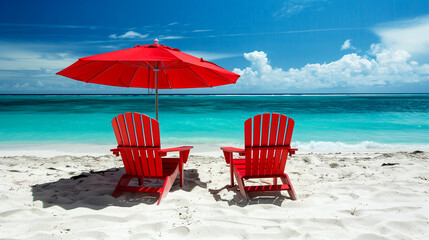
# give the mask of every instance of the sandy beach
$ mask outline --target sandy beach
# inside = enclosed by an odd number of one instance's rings
[[[420,151],[408,152],[328,152],[320,153],[312,152],[300,153],[289,159],[286,169],[296,190],[298,200],[293,201],[288,198],[287,192],[266,194],[252,193],[250,201],[244,200],[236,188],[229,187],[229,169],[219,151],[216,156],[191,155],[185,169],[185,186],[180,190],[177,180],[167,197],[157,207],[156,196],[143,194],[127,193],[116,199],[110,196],[118,180],[124,171],[121,159],[112,155],[96,156],[87,155],[81,156],[64,155],[51,157],[31,156],[0,156],[0,173],[3,183],[0,187],[0,239],[7,239],[220,239],[394,239],[429,239],[429,153]],[[160,184],[155,182],[149,183],[144,184]]]

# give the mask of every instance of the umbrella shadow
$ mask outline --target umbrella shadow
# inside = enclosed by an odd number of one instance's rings
[[[41,201],[44,208],[55,206],[59,206],[67,210],[82,207],[90,208],[96,210],[102,209],[109,206],[131,207],[142,203],[150,205],[157,203],[159,194],[136,193],[124,192],[120,197],[116,198],[111,196],[120,178],[125,172],[124,168],[112,168],[102,171],[96,171],[84,172],[79,175],[73,176],[67,179],[59,179],[58,181],[32,185],[33,201]],[[179,175],[176,179],[169,193],[181,190],[188,192],[192,191],[196,187],[207,188],[207,183],[200,181],[199,174],[196,169],[184,169],[184,184],[181,189],[179,185]],[[150,187],[157,187],[162,186],[163,181],[154,179],[145,179],[143,185]],[[137,179],[133,179],[129,185],[138,185]]]
[[[283,201],[292,199],[291,198],[283,195],[279,192],[256,192],[248,193],[249,199],[244,198],[241,194],[237,186],[231,187],[231,185],[227,185],[219,189],[209,189],[209,191],[213,197],[217,201],[222,201],[227,202],[229,206],[236,205],[234,206],[244,207],[249,205],[262,204],[270,204],[280,206],[282,205]],[[233,195],[231,199],[232,193]]]

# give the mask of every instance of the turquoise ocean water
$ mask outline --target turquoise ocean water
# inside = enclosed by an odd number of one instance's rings
[[[242,145],[244,136],[243,125],[246,119],[260,113],[269,112],[283,113],[296,121],[293,141],[298,147],[311,148],[394,148],[398,146],[429,146],[429,95],[349,95],[295,96],[277,95],[273,96],[253,95],[246,96],[206,95],[161,95],[159,99],[159,115],[162,143],[168,145],[229,144]],[[154,117],[154,95],[0,95],[0,144],[29,143],[67,143],[116,145],[110,121],[116,114],[127,112],[139,112]]]

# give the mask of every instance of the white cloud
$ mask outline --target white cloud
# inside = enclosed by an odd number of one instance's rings
[[[60,69],[67,66],[71,64],[79,58],[64,52],[59,51],[60,47],[55,49],[55,46],[49,46],[41,44],[30,44],[12,43],[4,42],[0,44],[0,70],[32,70],[55,69]]]
[[[414,55],[429,55],[429,15],[426,16],[409,20],[398,21],[380,25],[373,29],[376,34],[380,37],[383,45],[389,48],[396,49],[401,49],[406,51]]]
[[[292,16],[309,9],[318,10],[322,10],[323,8],[322,3],[326,3],[328,1],[324,0],[288,0],[283,2],[283,6],[277,11],[272,15],[275,17],[281,17],[285,16],[289,17]]]
[[[133,31],[128,31],[122,35],[112,34],[108,37],[114,39],[128,39],[141,38],[145,38],[149,36],[148,34],[141,34],[137,32]]]
[[[12,23],[0,23],[0,26],[10,27],[14,27],[14,28],[18,27],[29,28],[27,27],[34,28],[70,28],[92,29],[113,29],[110,27],[95,26],[83,25],[69,25],[49,24],[30,24]]]
[[[266,54],[262,51],[256,51],[249,53],[245,53],[244,56],[252,65],[243,69],[234,69],[234,72],[241,75],[239,84],[249,87],[256,87],[268,89],[289,89],[292,87],[308,89],[344,87],[378,86],[425,81],[429,81],[429,64],[425,64],[421,65],[414,61],[410,61],[411,55],[407,52],[403,50],[396,50],[383,48],[374,44],[372,48],[377,49],[373,58],[365,55],[361,56],[355,53],[345,55],[339,60],[328,63],[318,64],[320,63],[308,64],[299,69],[291,68],[287,70],[280,68],[273,68],[270,64]]]
[[[347,39],[343,44],[341,47],[341,50],[354,49],[355,49],[355,47],[351,45],[351,40],[349,39]]]
[[[191,31],[195,33],[200,32],[209,32],[214,30],[208,29],[198,29],[196,30]]]
[[[229,37],[233,37],[254,36],[270,35],[289,34],[305,33],[318,32],[327,32],[342,31],[357,30],[361,30],[365,28],[320,28],[318,29],[311,29],[295,30],[287,31],[267,32],[263,32],[243,33],[233,33],[229,34],[213,35],[207,35],[203,37],[208,38],[214,38],[223,37],[221,38]]]
[[[171,40],[178,39],[182,39],[185,37],[181,36],[160,36],[159,39],[162,40]]]
[[[213,60],[229,58],[233,57],[237,57],[241,55],[242,54],[224,53],[215,53],[211,52],[195,51],[183,51],[189,54],[199,58],[203,58],[205,60],[211,61]]]
[[[59,89],[66,91],[71,91],[76,88],[74,81],[63,77],[56,76],[55,73],[77,61],[80,56],[75,55],[69,52],[80,52],[81,46],[75,48],[60,43],[56,44],[49,43],[17,42],[0,41],[0,93],[19,93],[23,91],[32,92],[30,91],[50,90],[54,93]],[[58,79],[63,78],[63,80]]]

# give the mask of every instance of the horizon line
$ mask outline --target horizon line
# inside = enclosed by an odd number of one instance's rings
[[[227,95],[262,95],[266,96],[275,95],[297,95],[295,96],[304,95],[429,95],[429,91],[428,93],[172,93],[170,94],[160,93],[157,95],[166,95],[164,96],[173,95],[220,95],[218,96]],[[126,93],[0,93],[0,95],[133,95],[137,96],[154,95],[156,94]]]

